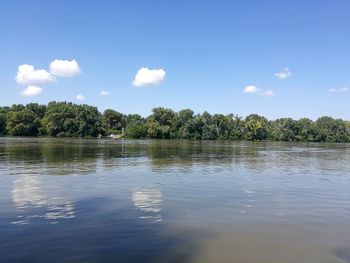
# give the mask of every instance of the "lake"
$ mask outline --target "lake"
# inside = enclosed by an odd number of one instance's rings
[[[287,263],[292,262],[325,263],[350,262],[350,144],[319,144],[268,142],[194,141],[172,140],[127,140],[39,138],[0,138],[0,262],[184,262]]]

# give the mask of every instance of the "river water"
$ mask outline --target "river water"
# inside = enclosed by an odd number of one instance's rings
[[[286,263],[292,262],[325,263],[350,262],[350,144],[320,144],[265,142],[241,142],[162,140],[118,140],[34,138],[0,138],[0,262],[185,262]]]

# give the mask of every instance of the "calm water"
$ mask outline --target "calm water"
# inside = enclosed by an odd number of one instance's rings
[[[0,138],[0,262],[189,262],[282,263],[295,262],[322,263],[350,262],[350,144],[305,144],[275,143],[162,141],[54,139],[38,138]]]

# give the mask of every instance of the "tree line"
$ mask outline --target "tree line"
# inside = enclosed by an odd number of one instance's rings
[[[275,120],[271,120],[256,114],[252,114],[244,118],[231,114],[211,114],[207,112],[196,114],[190,109],[181,110],[177,112],[163,107],[154,108],[151,115],[145,118],[137,114],[124,114],[109,108],[102,113],[96,107],[83,104],[75,104],[68,102],[57,102],[53,101],[45,105],[30,103],[26,105],[18,104],[7,107],[0,107],[0,135],[21,136],[44,136],[67,137],[95,137],[113,134],[120,134],[125,130],[125,137],[132,138],[186,139],[205,140],[221,139],[226,140],[265,140],[319,142],[350,142],[350,122],[325,116],[319,118],[315,121],[305,118],[294,120],[290,118],[282,118]]]

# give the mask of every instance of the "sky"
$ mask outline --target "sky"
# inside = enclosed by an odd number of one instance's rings
[[[231,1],[180,0],[176,1],[153,0],[103,1],[63,0],[59,1],[41,0],[2,0],[0,6],[0,106],[7,106],[13,104],[35,102],[46,104],[51,101],[67,101],[97,106],[100,111],[111,108],[124,113],[137,113],[147,117],[153,107],[166,107],[176,110],[191,108],[197,113],[205,111],[212,113],[232,113],[243,117],[255,113],[273,119],[284,117],[316,119],[324,115],[350,120],[350,0],[313,0],[273,1],[269,0]]]

